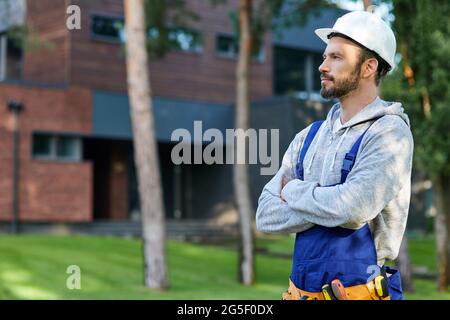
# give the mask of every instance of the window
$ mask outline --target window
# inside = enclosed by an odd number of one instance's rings
[[[302,51],[289,48],[275,47],[274,58],[274,76],[275,94],[283,94],[301,91],[306,91],[305,68],[306,54]]]
[[[63,137],[56,137],[56,153],[58,158],[69,159],[79,159],[80,152],[80,140],[76,138],[71,137],[67,137],[61,136]]]
[[[21,47],[17,42],[12,39],[11,40],[5,32],[0,35],[0,81],[7,80],[17,80],[21,79],[22,61],[23,51]]]
[[[7,38],[5,34],[0,34],[0,81],[2,81],[6,79],[7,53]]]
[[[234,36],[226,35],[218,35],[216,39],[216,51],[218,55],[222,57],[234,59],[238,57],[239,50],[239,46]],[[264,62],[265,58],[264,49],[260,48],[258,52],[252,55],[253,61]]]
[[[320,81],[320,75],[318,68],[322,62],[321,54],[297,49],[276,46],[274,49],[274,88],[275,94],[279,95],[293,93],[297,94],[301,93],[305,93],[309,94],[320,91],[321,86]]]
[[[198,31],[186,28],[178,27],[168,31],[167,35],[170,46],[173,49],[185,52],[202,52],[203,48],[203,40],[200,33]],[[160,30],[155,27],[148,29],[148,39],[152,41],[156,41],[160,36]]]
[[[51,134],[35,133],[33,136],[33,143],[32,148],[33,158],[37,159],[69,161],[80,161],[82,153],[82,143],[80,138],[72,136],[55,135]]]
[[[314,76],[313,85],[313,90],[316,91],[320,91],[321,87],[320,73],[318,70],[319,66],[322,64],[323,60],[323,58],[321,54],[316,53],[314,54],[313,55],[313,71]]]
[[[124,18],[120,17],[107,16],[95,14],[91,15],[91,32],[93,39],[102,40],[113,42],[125,42]],[[181,51],[190,52],[201,52],[203,48],[202,38],[200,32],[186,28],[174,28],[168,32],[168,39],[171,45],[171,47]],[[156,40],[160,35],[158,28],[150,28],[148,31],[148,40]]]
[[[52,153],[51,138],[53,138],[49,135],[45,135],[39,134],[40,135],[35,135],[33,138],[33,156],[36,157],[51,157]]]
[[[122,42],[123,40],[124,18],[120,17],[116,17],[108,16],[93,14],[91,17],[91,35],[96,39],[109,41],[116,42]]]
[[[238,55],[238,46],[233,36],[219,35],[217,38],[216,43],[216,50],[219,56],[230,58],[236,58]]]

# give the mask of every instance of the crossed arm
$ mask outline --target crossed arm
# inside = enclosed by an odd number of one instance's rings
[[[336,186],[322,187],[317,182],[303,181],[294,178],[295,157],[292,152],[298,153],[298,148],[294,148],[294,144],[301,145],[303,131],[292,142],[284,156],[282,166],[275,176],[264,187],[259,199],[256,220],[258,229],[263,232],[274,233],[292,233],[305,231],[315,225],[330,227],[341,226],[356,229],[377,216],[389,202],[395,198],[406,179],[410,179],[412,161],[413,141],[409,131],[402,130],[393,127],[382,130],[382,136],[378,135],[376,130],[372,130],[372,136],[366,136],[367,142],[362,146],[353,170],[349,174],[345,183]]]

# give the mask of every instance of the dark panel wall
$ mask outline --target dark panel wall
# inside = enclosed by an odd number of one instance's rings
[[[279,129],[279,161],[277,168],[281,165],[282,158],[288,147],[295,135],[314,121],[321,119],[325,119],[327,113],[331,107],[331,103],[324,103],[300,100],[288,97],[276,97],[262,102],[257,102],[252,105],[252,127],[256,129],[272,129]],[[257,201],[264,186],[272,177],[272,175],[261,175],[260,170],[262,166],[258,164],[250,166],[251,177],[252,181],[251,186],[251,190],[255,211],[257,206]]]

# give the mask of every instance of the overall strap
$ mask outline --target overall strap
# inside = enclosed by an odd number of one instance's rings
[[[382,117],[377,117],[369,126],[366,130],[362,133],[354,144],[349,152],[345,154],[341,171],[341,185],[345,182],[347,177],[349,173],[352,169],[356,160],[356,157],[361,143],[366,133],[373,123],[375,123],[375,121]]]
[[[304,176],[303,163],[306,153],[309,147],[320,127],[324,121],[325,120],[320,120],[313,123],[304,141],[297,164],[296,165],[296,174],[298,179],[303,180],[304,180]]]

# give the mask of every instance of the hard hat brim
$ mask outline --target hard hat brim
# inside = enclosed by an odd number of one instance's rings
[[[335,32],[337,31],[331,28],[319,28],[314,31],[317,36],[323,41],[324,41],[327,45],[329,41],[328,36],[328,35],[333,32]]]

